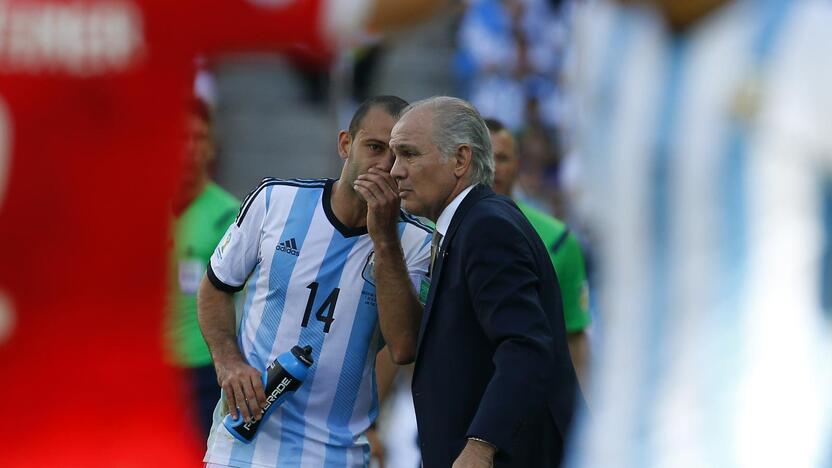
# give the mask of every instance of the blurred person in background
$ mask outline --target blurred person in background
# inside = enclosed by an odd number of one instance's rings
[[[557,80],[560,70],[567,32],[560,7],[555,7],[545,0],[470,0],[461,20],[458,36],[457,74],[463,86],[463,94],[485,115],[500,115],[506,126],[516,131],[528,125],[541,125],[548,128],[554,127],[560,120],[561,92]]]
[[[203,437],[207,439],[211,427],[213,410],[220,395],[216,376],[209,351],[200,331],[197,319],[196,295],[199,283],[214,250],[224,235],[227,228],[235,219],[240,202],[210,179],[210,171],[216,155],[211,110],[201,98],[191,100],[190,113],[187,124],[187,138],[185,164],[179,192],[174,200],[173,208],[175,217],[172,286],[167,327],[167,340],[173,362],[185,371],[186,399],[191,409],[188,413],[198,426]]]
[[[194,55],[257,49],[275,51],[294,43],[326,49],[338,38],[365,28],[382,31],[410,24],[436,10],[442,0],[319,0],[284,2],[227,1],[210,5],[194,0],[171,2],[90,0],[81,2],[11,0],[2,2],[0,66],[0,258],[0,372],[13,384],[1,387],[0,399],[20,402],[53,387],[60,362],[72,362],[73,385],[63,386],[61,405],[32,405],[26,416],[39,422],[37,431],[21,431],[14,424],[0,428],[4,466],[149,466],[163,459],[166,466],[192,466],[195,438],[183,434],[191,421],[179,417],[183,402],[175,397],[176,371],[165,365],[162,329],[167,288],[170,205],[179,184],[180,164],[171,157],[183,153],[182,125],[187,115],[183,105],[191,94],[192,65]],[[32,293],[33,278],[38,292]]]
[[[599,241],[600,292],[599,319],[604,328],[591,379],[593,414],[584,421],[572,450],[570,467],[693,467],[830,466],[832,387],[830,383],[832,280],[832,3],[827,1],[657,0],[591,2],[577,15],[575,66],[572,77],[579,120],[577,139],[585,181],[583,206]]]
[[[416,291],[426,291],[431,230],[401,210],[390,172],[394,157],[388,144],[398,114],[408,103],[394,96],[378,96],[365,101],[357,110],[349,127],[338,135],[338,153],[344,161],[340,179],[265,179],[244,201],[238,215],[212,257],[198,295],[199,322],[215,364],[222,395],[216,409],[205,460],[209,466],[271,466],[275,467],[326,466],[368,467],[370,450],[365,434],[378,413],[375,372],[376,353],[386,345],[389,359],[398,364],[413,362],[421,307]],[[248,445],[233,438],[221,422],[228,412],[233,418],[258,419],[266,400],[260,375],[277,356],[297,345],[311,345],[314,362],[304,383],[260,428],[257,438]],[[233,294],[249,284],[239,327],[235,320]]]
[[[589,309],[589,289],[582,250],[577,239],[563,222],[518,200],[514,201],[540,236],[549,253],[561,292],[569,349],[582,389],[587,390],[587,382],[590,351],[586,330],[591,324]],[[511,132],[496,119],[486,118],[485,123],[489,130],[494,155],[495,167],[493,188],[495,193],[511,197],[516,179],[518,175],[520,162],[515,140]]]

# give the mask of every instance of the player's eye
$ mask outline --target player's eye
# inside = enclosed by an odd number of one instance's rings
[[[376,152],[380,152],[382,149],[381,145],[374,143],[372,143],[368,145],[371,151]]]

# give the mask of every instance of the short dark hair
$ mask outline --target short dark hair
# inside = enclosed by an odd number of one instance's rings
[[[379,106],[383,108],[388,114],[395,118],[398,118],[403,109],[408,106],[408,103],[400,97],[389,95],[382,95],[369,98],[362,103],[355,112],[349,124],[349,133],[351,138],[354,138],[358,131],[364,117],[370,109]]]
[[[483,118],[484,121],[490,133],[498,133],[506,128],[504,124],[498,120],[494,118]]]

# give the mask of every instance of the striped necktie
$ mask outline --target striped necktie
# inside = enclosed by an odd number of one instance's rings
[[[431,246],[430,266],[428,276],[431,277],[433,271],[434,265],[440,246],[443,235],[437,230],[435,230],[432,237]]]

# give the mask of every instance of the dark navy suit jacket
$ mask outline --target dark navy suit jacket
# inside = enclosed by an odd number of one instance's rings
[[[548,253],[537,233],[510,199],[497,195],[488,187],[477,185],[465,198],[454,215],[436,260],[421,325],[412,387],[424,467],[429,468],[449,468],[460,453],[469,437],[477,437],[498,446],[496,465],[529,468],[559,466],[575,402],[576,380],[567,345],[560,290]]]

